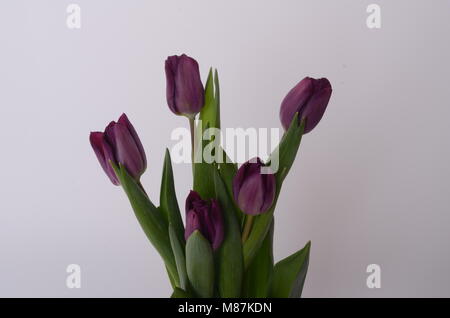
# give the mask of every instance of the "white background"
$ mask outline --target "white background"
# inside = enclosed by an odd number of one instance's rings
[[[218,68],[221,82],[223,127],[281,127],[278,116],[280,102],[289,89],[305,76],[330,78],[334,90],[327,112],[318,127],[304,138],[298,158],[285,183],[276,212],[275,256],[278,260],[298,250],[310,239],[312,243],[310,267],[304,291],[304,297],[450,296],[450,219],[449,82],[450,68],[449,58],[450,1],[376,1],[381,7],[382,29],[367,29],[366,22],[368,1],[105,1],[77,1],[82,10],[82,26],[79,31],[66,28],[66,8],[70,1],[15,1],[0,2],[0,138],[1,143],[0,224],[0,296],[113,297],[167,297],[171,292],[163,264],[141,230],[121,189],[112,185],[102,171],[88,142],[89,131],[103,129],[106,124],[126,111],[140,135],[148,154],[149,168],[142,181],[157,204],[164,148],[175,144],[170,139],[171,129],[188,125],[184,118],[174,116],[166,107],[163,63],[167,55],[186,53],[199,60],[204,81],[210,65]],[[174,167],[178,197],[182,207],[191,183],[189,165],[179,164]],[[68,289],[65,284],[67,264],[78,263],[82,270],[82,289]],[[382,268],[382,289],[367,289],[365,268],[374,262]]]

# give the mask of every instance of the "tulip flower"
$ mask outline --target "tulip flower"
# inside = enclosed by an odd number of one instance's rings
[[[183,115],[188,117],[192,117],[200,111],[204,104],[204,88],[201,81],[198,63],[192,58],[184,54],[177,56],[176,55],[168,57],[165,62],[166,84],[166,88],[167,102],[169,107],[172,112],[178,115]]]
[[[111,162],[117,165],[120,163],[126,168],[128,173],[138,181],[142,174],[146,169],[147,164],[145,152],[138,136],[133,126],[124,113],[116,122],[112,122],[106,127],[105,132],[91,132],[90,137],[90,143],[103,169],[114,185],[119,185],[120,183],[110,163]]]
[[[280,110],[280,117],[282,125],[287,131],[295,114],[298,113],[299,119],[306,119],[304,134],[310,132],[320,121],[325,111],[332,93],[332,88],[330,83],[327,78],[315,79],[306,77],[293,88],[291,89],[282,102]]]
[[[247,214],[254,215],[258,215],[267,211],[272,205],[275,198],[276,183],[274,174],[261,174],[261,168],[263,164],[259,158],[255,158],[245,163],[240,167],[233,180],[233,193],[235,201],[240,209]]]
[[[185,239],[187,240],[192,233],[197,230],[211,243],[213,250],[216,250],[222,243],[224,236],[224,226],[221,209],[216,199],[211,199],[210,202],[201,199],[200,195],[194,191],[191,190],[186,200],[186,218]]]

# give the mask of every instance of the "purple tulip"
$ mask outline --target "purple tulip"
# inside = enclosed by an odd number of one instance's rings
[[[221,209],[217,201],[212,198],[209,203],[206,201],[201,199],[200,195],[194,191],[191,190],[186,200],[186,218],[185,239],[187,240],[192,233],[197,230],[211,243],[213,250],[216,250],[222,243],[224,236],[224,227]]]
[[[280,110],[280,116],[281,122],[285,130],[287,131],[296,112],[298,112],[300,120],[306,118],[304,133],[305,134],[309,132],[318,124],[322,117],[328,104],[332,91],[331,83],[326,78],[316,79],[306,77],[293,88],[291,89],[282,102]]]
[[[259,158],[256,158],[244,163],[239,169],[233,180],[233,193],[235,201],[240,209],[246,214],[257,215],[266,212],[272,205],[275,198],[276,183],[274,174],[261,174],[261,168],[263,164]]]
[[[192,117],[200,111],[204,104],[204,90],[200,76],[198,63],[192,58],[184,54],[180,56],[169,56],[165,62],[166,84],[167,103],[172,112],[178,115],[183,115]]]
[[[142,174],[146,169],[147,164],[145,152],[138,136],[133,126],[125,114],[122,114],[117,122],[112,122],[106,127],[105,132],[91,132],[90,137],[91,145],[101,165],[113,184],[119,185],[120,183],[110,163],[110,161],[117,165],[121,163],[132,177],[138,180]]]

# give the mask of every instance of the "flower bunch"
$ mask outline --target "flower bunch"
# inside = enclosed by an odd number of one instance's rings
[[[144,232],[161,256],[166,267],[173,290],[173,297],[300,297],[307,272],[309,260],[310,243],[294,254],[274,264],[273,251],[274,212],[282,185],[295,159],[303,135],[314,129],[322,118],[331,96],[332,88],[327,78],[315,79],[307,77],[290,90],[282,102],[280,109],[280,120],[285,131],[280,143],[264,163],[260,158],[252,158],[239,167],[228,158],[218,142],[215,150],[223,153],[226,160],[209,162],[192,160],[193,186],[185,201],[185,225],[183,222],[175,190],[171,159],[168,149],[165,156],[160,192],[159,207],[155,205],[145,191],[139,179],[147,167],[146,153],[135,129],[125,114],[107,126],[103,132],[90,132],[90,143],[103,169],[113,184],[122,186]],[[184,55],[168,57],[165,63],[167,104],[174,114],[187,117],[191,126],[193,159],[207,146],[203,141],[197,141],[195,135],[211,128],[220,128],[220,102],[218,74],[210,70],[205,87],[202,83],[198,64],[193,58]],[[269,163],[278,160],[278,171],[271,171]]]

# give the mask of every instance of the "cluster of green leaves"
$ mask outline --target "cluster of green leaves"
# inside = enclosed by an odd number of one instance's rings
[[[255,217],[252,229],[247,239],[242,243],[242,228],[245,217],[233,200],[232,181],[237,171],[237,165],[229,159],[217,140],[215,151],[221,151],[225,160],[210,163],[204,162],[193,163],[193,189],[198,192],[203,199],[215,198],[219,202],[223,214],[225,235],[222,245],[214,252],[209,242],[198,230],[192,233],[186,242],[184,235],[184,228],[174,186],[174,179],[169,151],[166,150],[162,177],[159,208],[153,204],[140,183],[136,182],[127,172],[123,166],[113,166],[141,226],[150,241],[155,247],[164,261],[174,291],[171,297],[221,297],[225,298],[238,297],[300,297],[308,268],[310,243],[296,253],[274,264],[273,253],[274,211],[283,181],[294,161],[301,139],[305,122],[298,123],[298,116],[295,116],[288,131],[284,135],[279,145],[272,154],[269,161],[279,160],[279,168],[276,174],[277,191],[275,200],[271,208],[264,214]],[[210,70],[205,91],[205,105],[200,114],[197,130],[201,137],[208,128],[220,128],[220,97],[217,71]],[[197,144],[198,155],[202,153],[205,143],[200,139]]]

